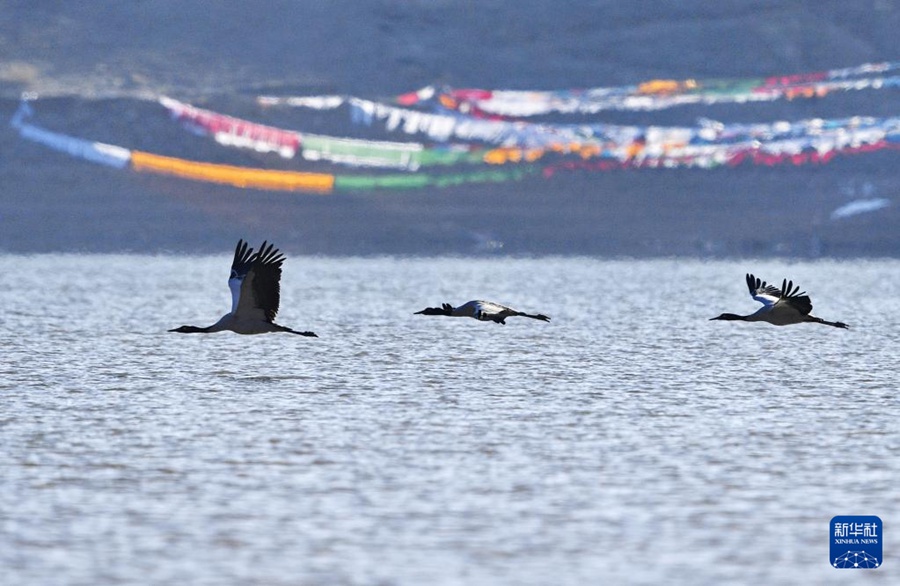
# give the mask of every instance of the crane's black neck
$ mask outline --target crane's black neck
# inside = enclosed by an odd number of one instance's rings
[[[209,333],[210,329],[209,327],[200,327],[188,325],[184,325],[177,328],[168,330],[169,332],[186,333]]]
[[[453,308],[448,304],[443,304],[440,308],[431,307],[421,310],[415,314],[432,315],[452,315]]]
[[[748,316],[743,316],[731,313],[724,313],[716,317],[710,319],[710,321],[715,320],[738,321],[746,321]]]

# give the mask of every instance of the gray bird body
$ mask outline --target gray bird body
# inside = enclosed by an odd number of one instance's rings
[[[545,321],[551,321],[548,316],[541,314],[528,314],[494,302],[479,300],[473,300],[454,308],[450,303],[445,303],[439,308],[427,308],[414,313],[428,315],[444,315],[454,317],[468,317],[483,321],[491,321],[505,325],[505,318],[519,316]]]

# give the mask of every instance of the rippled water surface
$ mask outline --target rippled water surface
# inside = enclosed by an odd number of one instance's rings
[[[210,325],[231,306],[227,286],[229,257],[59,256],[0,256],[3,350],[0,362],[0,569],[5,584],[801,584],[844,584],[864,577],[828,566],[829,519],[838,514],[878,514],[885,525],[885,566],[865,573],[866,582],[900,584],[900,262],[790,262],[609,261],[572,258],[516,259],[287,259],[278,322],[319,333],[318,339],[286,335],[178,335],[165,330],[183,324]],[[790,327],[707,321],[723,311],[749,313],[757,308],[743,284],[747,270],[771,281],[792,278],[811,294],[817,316],[850,323],[850,331],[810,324]],[[487,298],[553,317],[550,323],[512,317],[506,325],[412,314],[428,305]]]

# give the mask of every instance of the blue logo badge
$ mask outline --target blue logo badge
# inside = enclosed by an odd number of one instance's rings
[[[879,568],[883,561],[882,555],[883,549],[883,527],[881,519],[876,516],[834,516],[830,522],[830,563],[835,568],[872,569]]]

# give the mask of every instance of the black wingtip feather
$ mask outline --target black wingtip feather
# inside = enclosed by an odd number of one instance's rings
[[[239,240],[236,246],[232,266],[232,270],[242,273],[246,273],[249,268],[253,252],[253,248],[249,247],[248,243],[240,239]]]
[[[279,266],[284,262],[285,258],[283,254],[272,244],[267,243],[265,240],[253,260],[254,264]]]

